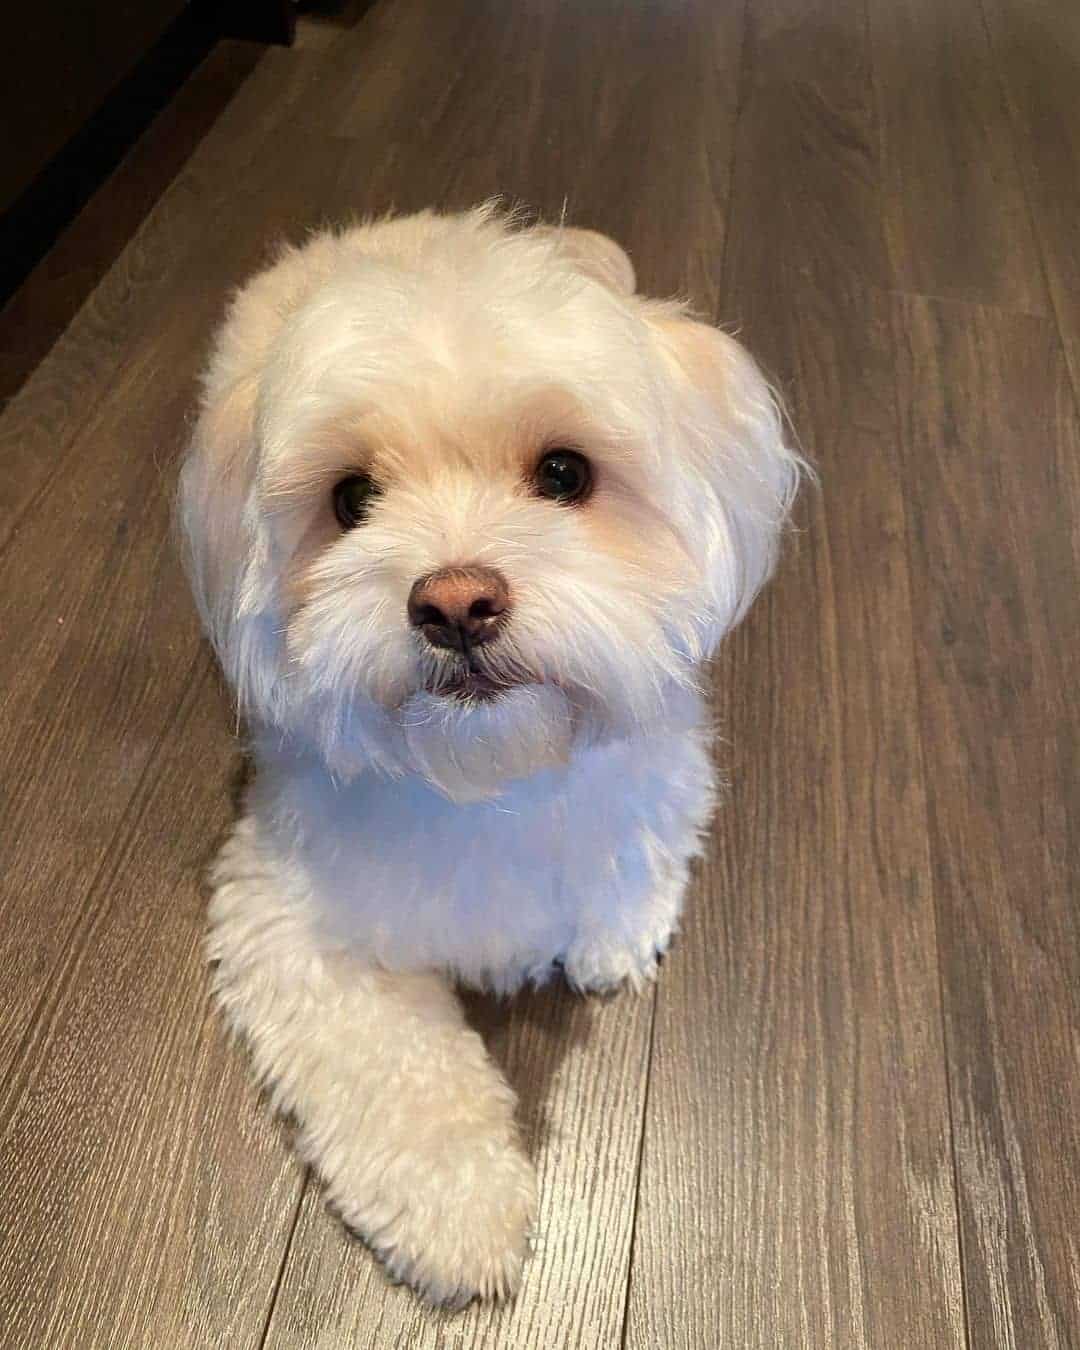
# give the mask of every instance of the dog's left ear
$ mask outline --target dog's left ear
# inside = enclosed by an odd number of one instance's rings
[[[705,656],[743,616],[774,568],[781,535],[805,467],[799,455],[785,443],[785,422],[778,398],[749,353],[731,337],[671,306],[646,302],[646,316],[669,374],[673,394],[672,425],[685,475],[683,511],[689,516],[686,539],[701,551],[700,564],[706,588],[706,610],[700,654]]]
[[[633,294],[636,286],[634,267],[627,253],[614,241],[601,233],[587,229],[570,227],[538,226],[536,230],[555,239],[560,252],[574,263],[578,270],[612,290],[627,295]]]

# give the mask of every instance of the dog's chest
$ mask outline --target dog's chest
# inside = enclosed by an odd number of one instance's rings
[[[445,967],[474,983],[506,989],[538,975],[585,933],[621,931],[630,937],[671,868],[693,853],[711,803],[712,769],[697,736],[682,735],[663,744],[625,744],[586,752],[566,771],[541,773],[513,785],[495,802],[455,805],[415,779],[392,782],[371,775],[337,788],[319,771],[275,764],[268,783],[272,815],[294,823],[276,839],[293,887],[310,901],[317,922],[391,968]]]

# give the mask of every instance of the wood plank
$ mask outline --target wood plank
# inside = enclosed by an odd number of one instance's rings
[[[734,220],[723,259],[741,32],[732,6],[503,4],[386,0],[357,27],[261,65],[0,425],[0,789],[6,793],[0,864],[0,1345],[255,1347],[305,1346],[684,1346],[958,1346],[963,1337],[942,1016],[946,1021],[971,1346],[1058,1349],[1078,1344],[1077,926],[1076,654],[1080,438],[1060,350],[1047,320],[885,294],[899,287],[1040,309],[1006,152],[979,139],[996,118],[969,6],[872,5],[877,105],[859,16],[819,0],[751,0]],[[557,990],[471,1011],[522,1094],[524,1130],[544,1174],[540,1242],[516,1305],[450,1316],[426,1312],[343,1233],[309,1185],[289,1248],[301,1175],[207,1004],[196,875],[227,815],[228,722],[166,540],[166,504],[199,354],[223,295],[279,232],[340,210],[467,203],[501,189],[625,239],[647,289],[683,289],[730,321],[784,381],[803,439],[824,470],[778,582],[720,659],[716,697],[733,787],[681,941],[658,987],[654,1079],[646,1097],[649,1001],[580,1002]],[[1078,375],[1076,16],[1052,1],[985,0],[1072,374]],[[948,233],[964,200],[981,213],[969,260]],[[925,100],[906,128],[898,86]],[[644,1165],[633,1237],[637,1144],[644,1126]],[[950,122],[920,145],[925,108]],[[888,110],[882,175],[875,113]]]
[[[609,230],[630,249],[643,287],[665,293],[691,282],[707,296],[717,289],[726,209],[739,43],[736,15],[702,0],[672,8],[613,3],[600,15],[549,0],[518,9],[491,3],[455,8],[414,0],[373,11],[363,59],[372,76],[364,94],[331,77],[329,100],[318,109],[356,144],[357,161],[373,166],[363,185],[363,209],[470,204],[504,188],[556,217],[568,196],[574,222]],[[554,991],[514,1001],[495,1047],[522,1095],[528,1142],[541,1171],[540,1243],[516,1302],[507,1308],[474,1307],[454,1319],[424,1310],[406,1290],[389,1288],[371,1260],[342,1231],[313,1186],[305,1198],[266,1345],[280,1349],[317,1345],[434,1346],[608,1347],[618,1345],[622,1330],[647,1060],[651,1003],[625,996],[610,1003],[584,1002]],[[406,83],[394,75],[400,55],[432,24],[439,35],[440,62],[418,52]],[[384,128],[393,129],[388,147],[381,150]],[[681,152],[670,154],[676,128]]]
[[[6,1345],[258,1345],[299,1195],[300,1175],[251,1084],[243,1056],[221,1044],[217,1020],[207,1021],[199,875],[227,815],[227,763],[233,752],[222,691],[211,678],[174,546],[169,521],[176,462],[194,395],[194,378],[227,292],[261,259],[271,236],[302,230],[351,198],[347,145],[298,132],[274,138],[282,160],[258,155],[258,117],[243,150],[253,161],[242,198],[235,193],[235,154],[223,158],[216,183],[205,158],[200,165],[189,266],[165,291],[159,321],[123,335],[116,380],[70,444],[75,472],[54,483],[0,556],[0,706],[5,732],[0,752],[3,797],[0,1061],[5,1075],[0,1104],[4,1174],[0,1181],[0,1341]],[[166,250],[174,223],[165,215],[156,247]],[[226,202],[233,229],[219,228]]]
[[[340,173],[347,147],[331,141],[318,143],[299,133],[282,144],[282,162],[267,161],[238,199],[226,166],[213,191],[203,195],[207,221],[183,279],[177,277],[166,319],[126,345],[118,378],[72,443],[69,472],[56,480],[0,557],[0,716],[6,732],[0,743],[0,796],[5,827],[0,842],[3,926],[0,930],[0,1074],[9,1068],[53,968],[80,919],[79,901],[108,857],[112,839],[157,751],[200,651],[196,623],[169,526],[176,462],[195,395],[195,380],[226,293],[262,259],[269,237],[316,221],[351,189]],[[233,229],[222,235],[217,214],[228,200]]]
[[[1049,305],[1039,252],[1033,234],[1008,113],[1002,98],[978,0],[867,0],[871,55],[880,139],[886,238],[896,287],[905,291],[980,301],[1034,314],[1048,313]]]
[[[234,257],[235,239],[246,243],[253,264],[285,224],[295,223],[297,210],[283,220],[270,204],[261,239],[251,233],[237,235],[234,218],[252,192],[267,193],[266,150],[280,126],[287,128],[292,101],[317,73],[316,62],[300,53],[270,52],[266,56],[89,298],[48,356],[7,406],[0,421],[0,553],[6,546],[23,515],[66,464],[74,442],[121,375],[144,338],[164,340],[169,329],[161,316],[179,306],[207,301],[221,308],[223,278],[234,284],[243,273],[220,269],[217,256]],[[296,132],[283,146],[283,183],[304,170],[288,163],[284,149],[306,143]],[[316,196],[305,204],[308,224],[318,221],[321,210]],[[245,186],[238,208],[236,183]],[[206,238],[214,237],[220,243],[208,248]],[[211,288],[200,297],[201,283]]]
[[[1057,0],[981,0],[998,71],[1020,146],[1020,162],[1043,255],[1048,284],[1075,392],[1080,399],[1080,80],[1080,8]]]
[[[1051,324],[912,299],[895,307],[903,449],[910,508],[908,530],[915,595],[915,630],[943,979],[971,1347],[1016,1350],[1075,1347],[1080,1326],[1080,1254],[1075,1219],[1080,1210],[1080,921],[1080,795],[1077,784],[1080,666],[1080,429],[1059,344]]]
[[[4,32],[8,74],[0,88],[0,121],[9,130],[0,167],[0,210],[7,211],[47,163],[65,145],[183,12],[183,0],[124,0],[101,10],[71,6],[59,0],[39,0],[30,22],[7,22]]]
[[[225,41],[216,44],[84,208],[0,313],[0,406],[8,401],[44,358],[201,141],[264,51],[250,42]]]
[[[660,984],[629,1304],[627,1347],[696,1350],[700,1347],[960,1347],[964,1338],[924,792],[917,732],[903,492],[896,440],[896,408],[874,115],[862,18],[849,7],[801,0],[761,0],[750,7],[722,316],[779,377],[804,444],[821,469],[823,489],[805,494],[802,524],[774,585],[721,654],[716,672],[721,764],[732,780],[684,937]]]
[[[541,1203],[534,1245],[523,1290],[511,1305],[474,1305],[456,1317],[428,1309],[405,1287],[391,1287],[373,1260],[326,1209],[318,1185],[309,1184],[267,1338],[268,1350],[337,1345],[421,1347],[603,1347],[617,1345],[623,1319],[653,995],[584,1000],[559,987],[518,997],[502,1008],[477,998],[470,1000],[471,1018],[521,1097],[519,1112],[526,1148],[539,1166]]]
[[[81,901],[82,921],[50,982],[43,1011],[0,1101],[0,1346],[63,1350],[258,1347],[303,1176],[248,1078],[246,1067],[209,1008],[209,980],[202,951],[204,908],[201,873],[231,814],[230,769],[236,754],[228,714],[204,652],[198,674],[166,736],[166,743],[95,884]]]
[[[437,4],[432,0],[398,0],[377,5],[321,69],[321,77],[296,104],[295,121],[354,140],[365,172],[358,182],[358,211],[414,211],[434,205],[461,210],[494,195],[522,204],[547,217],[605,230],[635,251],[637,237],[652,238],[662,210],[669,238],[682,241],[689,254],[661,246],[642,259],[641,288],[664,295],[691,281],[697,294],[713,298],[719,285],[718,261],[724,225],[740,38],[739,14],[698,0],[663,9],[616,0],[584,8],[542,0],[508,14],[502,0],[475,0],[471,5]]]

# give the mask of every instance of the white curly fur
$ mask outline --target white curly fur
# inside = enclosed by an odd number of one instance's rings
[[[630,259],[611,241],[588,231],[522,227],[490,206],[453,217],[429,213],[321,234],[283,255],[235,297],[208,367],[200,418],[183,472],[179,508],[200,613],[252,730],[258,774],[243,816],[214,868],[210,942],[219,999],[277,1104],[297,1117],[302,1147],[342,1215],[384,1258],[390,1270],[436,1302],[506,1295],[518,1286],[535,1199],[535,1177],[515,1134],[513,1094],[466,1025],[450,984],[454,978],[500,991],[547,978],[556,962],[581,990],[649,980],[677,922],[687,871],[712,809],[713,779],[697,672],[767,579],[800,470],[767,384],[740,346],[674,304],[637,297]],[[445,657],[410,627],[405,606],[414,580],[443,567],[476,564],[497,569],[508,583],[513,609],[498,641],[483,650],[484,671],[508,687],[489,703],[438,693]],[[584,505],[559,505],[529,490],[529,472],[551,446],[573,446],[592,462],[596,488]],[[364,525],[343,532],[332,511],[333,485],[352,472],[370,474],[381,490]]]

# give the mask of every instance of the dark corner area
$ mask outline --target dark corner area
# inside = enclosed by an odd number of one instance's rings
[[[0,397],[7,399],[51,345],[268,48],[294,44],[298,9],[293,0],[151,0],[79,6],[44,0],[8,26],[5,62],[8,74],[0,90],[0,118],[7,129],[0,168]],[[315,21],[341,19],[347,0],[309,0],[303,11]]]

